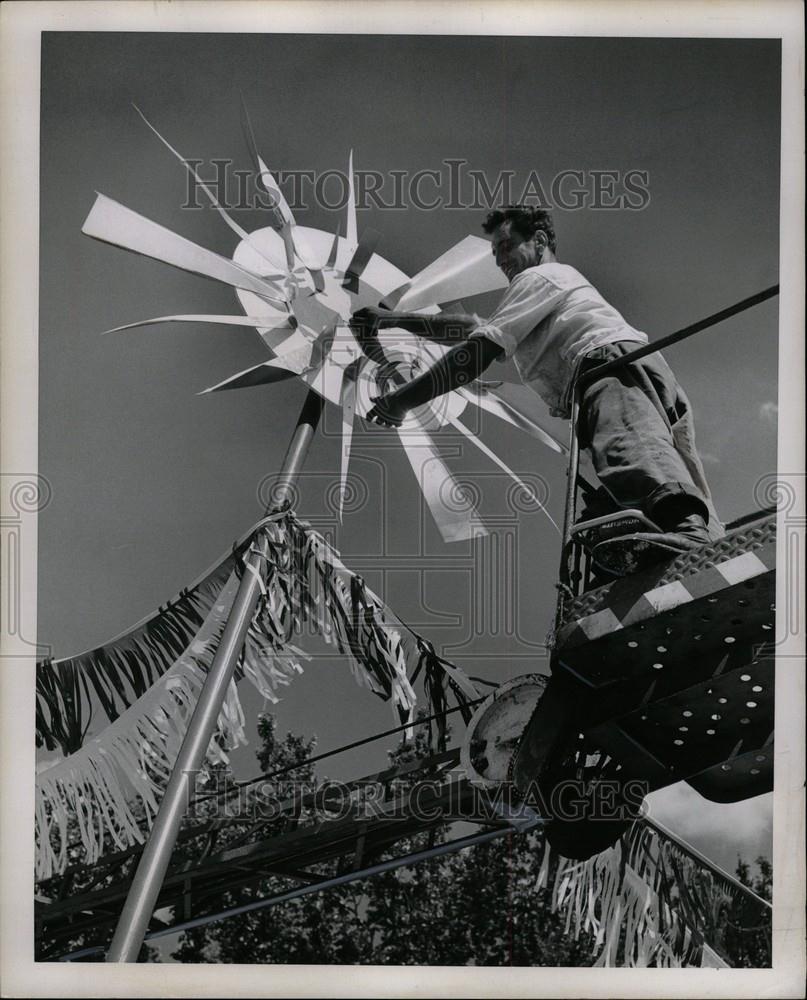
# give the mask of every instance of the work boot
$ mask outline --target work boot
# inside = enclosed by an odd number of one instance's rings
[[[708,532],[705,519],[700,514],[692,514],[681,519],[672,530],[665,532],[637,532],[605,540],[594,547],[592,557],[596,564],[615,576],[625,576],[657,563],[670,560],[684,552],[699,548],[712,542]]]

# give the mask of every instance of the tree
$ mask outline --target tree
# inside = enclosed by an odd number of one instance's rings
[[[739,894],[729,912],[724,942],[725,952],[733,968],[771,968],[771,926],[770,915],[762,913],[759,908],[749,904],[747,897]],[[771,862],[763,856],[758,856],[755,861],[757,872],[753,873],[748,862],[739,857],[735,873],[738,880],[765,901],[771,902],[773,877]]]
[[[543,836],[510,834],[496,841],[237,917],[184,934],[173,957],[182,962],[298,963],[527,966],[588,965],[594,960],[589,939],[571,940],[564,934],[562,921],[552,912],[548,892],[534,890],[543,853]],[[311,744],[291,733],[279,742],[273,718],[266,716],[259,729],[263,744],[257,755],[263,771],[271,771],[306,759]],[[429,754],[427,727],[417,726],[414,743],[403,743],[389,755],[393,765]],[[394,857],[446,840],[448,825],[431,832],[418,833],[395,844]],[[281,891],[279,879],[269,877],[254,890],[237,890],[221,901],[222,908]],[[333,874],[334,865],[320,867],[319,874]],[[382,851],[373,861],[392,855]]]
[[[359,937],[358,916],[361,893],[358,888],[349,886],[329,893],[317,894],[182,933],[179,947],[171,957],[182,962],[248,963],[300,963],[335,962],[348,964],[356,961],[359,954],[354,933]],[[304,763],[311,755],[316,743],[291,732],[279,740],[274,717],[265,713],[259,720],[258,733],[262,744],[256,755],[262,772],[266,774]],[[281,877],[267,877],[254,888],[244,888],[225,893],[218,903],[221,909],[233,907],[289,889],[295,883]],[[311,786],[315,777],[313,765],[304,765],[290,773],[288,779],[272,785],[271,791],[280,798],[297,786]],[[263,836],[279,835],[291,827],[293,819],[281,817],[265,824]],[[267,793],[268,789],[258,787],[253,796],[254,801]]]

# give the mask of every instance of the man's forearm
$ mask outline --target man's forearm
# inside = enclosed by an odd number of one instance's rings
[[[432,399],[469,383],[485,370],[492,361],[502,353],[502,347],[485,337],[476,337],[456,346],[426,372],[390,394],[390,400],[408,410],[426,403]]]
[[[454,314],[442,314],[431,316],[402,312],[392,312],[381,315],[378,328],[398,327],[440,344],[456,344],[465,340],[478,325],[475,317],[460,313]]]

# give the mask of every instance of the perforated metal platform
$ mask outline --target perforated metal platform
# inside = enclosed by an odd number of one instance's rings
[[[732,531],[715,543],[681,555],[669,562],[583,593],[565,604],[562,624],[555,639],[558,650],[570,644],[586,642],[615,627],[653,615],[673,601],[680,603],[722,589],[726,584],[749,578],[766,569],[775,569],[776,515],[768,515]],[[605,612],[601,619],[594,618],[599,612]]]
[[[716,544],[682,556],[667,565],[606,585],[568,604],[566,622],[557,636],[553,669],[571,676],[581,693],[586,732],[600,746],[657,787],[684,779],[709,799],[728,802],[759,794],[772,787],[774,696],[773,641],[775,620],[775,516],[769,516],[728,534]]]

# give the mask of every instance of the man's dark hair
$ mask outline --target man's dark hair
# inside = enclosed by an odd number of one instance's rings
[[[544,232],[547,237],[549,249],[554,253],[556,249],[556,237],[552,217],[549,211],[530,206],[523,206],[515,205],[492,211],[488,215],[482,227],[485,233],[490,234],[504,222],[509,221],[512,229],[516,231],[526,239],[530,239],[539,231]]]

